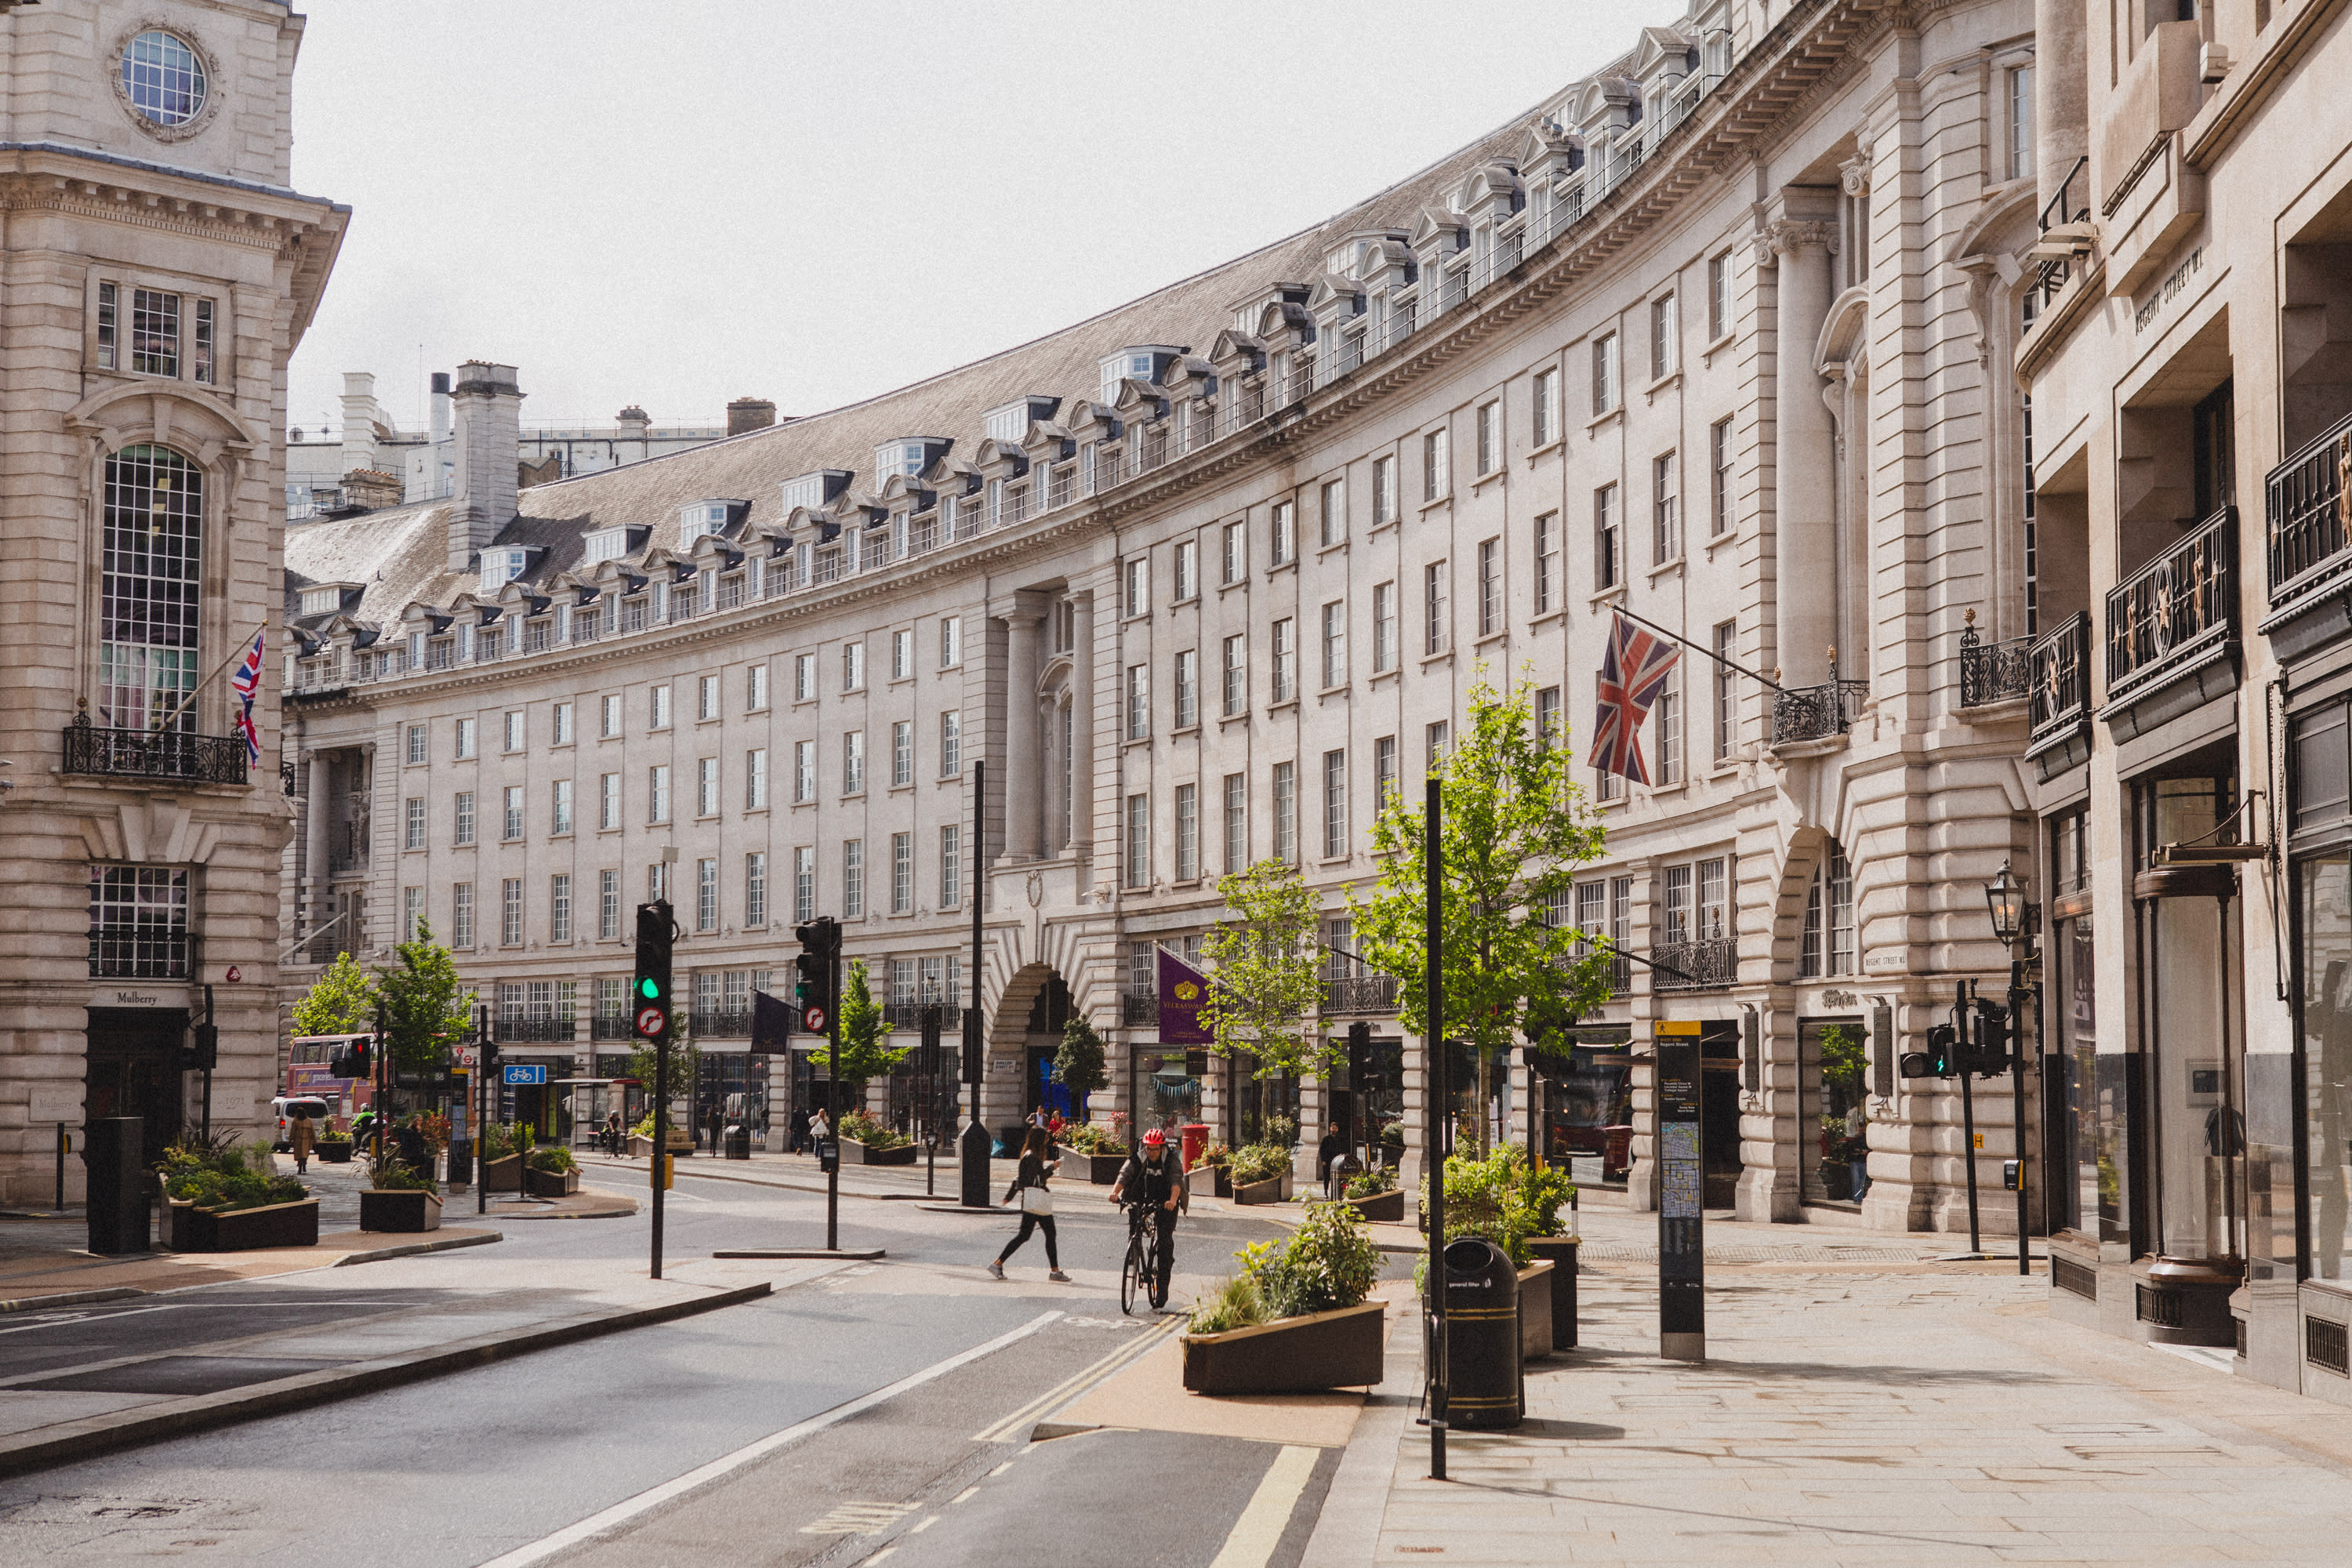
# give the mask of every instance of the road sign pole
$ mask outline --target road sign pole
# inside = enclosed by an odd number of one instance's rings
[[[1445,1237],[1446,1118],[1451,1106],[1444,1026],[1442,782],[1433,774],[1426,782],[1424,813],[1424,1097],[1426,1104],[1425,1186],[1428,1193],[1426,1282],[1427,1363],[1424,1372],[1430,1440],[1430,1479],[1446,1479],[1446,1437],[1450,1385],[1445,1302]]]
[[[829,942],[831,955],[826,967],[826,1024],[829,1050],[827,1075],[828,1136],[835,1151],[826,1173],[826,1250],[838,1251],[839,1113],[835,1105],[835,1087],[839,1081],[842,1037],[839,1011],[841,983],[841,934],[838,926],[833,928]]]
[[[1978,1188],[1976,1136],[1973,1116],[1972,1079],[1975,1062],[1970,1028],[1969,983],[1960,981],[1955,1013],[1956,1051],[1960,1072],[1964,1138],[1963,1156],[1967,1165],[1967,1194],[1969,1227],[1969,1254],[1981,1255]]]
[[[2023,960],[2013,959],[2007,1001],[2010,1015],[2011,1080],[2015,1132],[2013,1140],[2017,1165],[2016,1201],[2019,1275],[2030,1276],[2029,1208],[2026,1151],[2026,1099],[2023,1005],[2025,995]]]
[[[487,1179],[479,1152],[485,1151],[487,1129],[495,1114],[497,1091],[489,1070],[492,1056],[487,1004],[478,1007],[477,1026],[477,1078],[481,1085],[477,1093],[477,1123],[474,1136],[478,1152],[476,1189],[478,1197],[478,1215],[485,1215],[487,1208]],[[520,1194],[521,1182],[519,1174],[518,1190]]]

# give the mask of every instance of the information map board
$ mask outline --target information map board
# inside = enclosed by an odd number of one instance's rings
[[[1699,1022],[1660,1022],[1654,1025],[1659,1168],[1660,1352],[1664,1359],[1705,1360],[1703,1215],[1703,1074]]]

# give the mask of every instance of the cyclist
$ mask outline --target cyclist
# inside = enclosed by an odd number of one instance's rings
[[[1166,1301],[1172,1270],[1173,1234],[1178,1213],[1188,1196],[1181,1162],[1161,1129],[1152,1128],[1144,1134],[1141,1148],[1124,1162],[1108,1199],[1113,1205],[1127,1204],[1149,1212],[1156,1224],[1158,1274],[1151,1297],[1155,1306]]]

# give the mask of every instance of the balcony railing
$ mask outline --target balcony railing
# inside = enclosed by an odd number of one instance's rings
[[[2224,508],[2168,552],[2146,565],[2106,595],[2106,699],[2111,706],[2201,667],[2235,646],[2235,596],[2232,577],[2235,540],[2235,508]]]
[[[1122,997],[1122,1024],[1129,1026],[1156,1025],[1159,1020],[1159,1003],[1156,994],[1128,994]]]
[[[248,783],[248,748],[243,737],[213,737],[175,731],[147,731],[91,726],[85,714],[65,728],[62,770],[67,773],[240,785]]]
[[[500,1017],[495,1021],[496,1038],[501,1042],[537,1043],[570,1042],[574,1038],[575,1027],[572,1019],[551,1017]]]
[[[2352,416],[2299,449],[2268,475],[2265,487],[2269,603],[2277,607],[2352,572],[2352,514],[2347,514],[2347,469],[2352,469]]]
[[[923,1026],[925,1014],[936,1011],[940,1017],[940,1026],[943,1035],[953,1035],[961,1029],[963,1008],[948,1003],[893,1002],[883,1005],[885,1022],[894,1031],[919,1032]]]
[[[136,923],[99,925],[89,930],[89,974],[90,978],[190,979],[195,973],[197,937],[184,927]]]
[[[1868,685],[1864,681],[1834,679],[1816,687],[1779,690],[1774,693],[1772,744],[1778,746],[1829,738],[1847,732],[1865,697]]]
[[[2087,613],[2079,613],[2065,623],[2033,642],[2030,654],[2030,753],[2080,730],[2087,721],[2090,710],[2090,624]]]
[[[625,1015],[598,1016],[591,1020],[590,1038],[596,1041],[626,1040],[634,1037],[634,1026],[632,1018]]]
[[[700,1040],[747,1038],[751,1035],[753,1014],[747,1010],[714,1010],[707,1013],[698,1012],[689,1014],[685,1021],[693,1038]]]
[[[1395,1011],[1398,983],[1393,976],[1379,974],[1328,976],[1323,983],[1324,997],[1322,1010],[1327,1015],[1385,1014]]]
[[[1729,987],[1738,980],[1738,942],[1732,938],[1708,938],[1690,941],[1654,942],[1651,949],[1651,984],[1654,992],[1681,992]]]
[[[1973,624],[1964,626],[1959,640],[1960,707],[1970,708],[2026,697],[2032,681],[2032,638],[2019,637],[1985,645]]]

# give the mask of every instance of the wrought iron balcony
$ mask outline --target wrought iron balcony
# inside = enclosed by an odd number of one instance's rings
[[[921,1030],[926,1014],[936,1010],[940,1018],[940,1026],[943,1035],[953,1035],[961,1029],[963,1008],[948,1003],[895,1002],[883,1005],[886,1024],[894,1031],[918,1032]]]
[[[1867,682],[1835,679],[1815,687],[1779,690],[1774,693],[1772,745],[1779,746],[1830,738],[1847,732],[1866,695]]]
[[[600,1041],[625,1040],[634,1038],[634,1026],[632,1018],[625,1015],[598,1016],[591,1020],[591,1040]]]
[[[2105,596],[2106,700],[2111,709],[2220,660],[2234,648],[2237,637],[2234,583],[2235,508],[2223,508],[2176,546],[2146,565]]]
[[[2022,637],[1986,645],[1972,623],[1963,627],[1959,641],[1960,707],[1971,708],[2027,697],[2032,680],[2032,639]]]
[[[2268,475],[2265,484],[2269,603],[2276,608],[2341,581],[2352,569],[2352,514],[2347,514],[2347,469],[2352,469],[2352,416],[2303,447]]]
[[[182,926],[130,923],[100,925],[89,930],[89,974],[90,978],[191,979],[195,972],[198,942],[194,933]]]
[[[1122,1024],[1129,1026],[1156,1025],[1159,1020],[1159,1003],[1156,994],[1128,994],[1122,999]]]
[[[2090,624],[2087,613],[2079,613],[2054,630],[2034,641],[2030,651],[2031,732],[2028,755],[2032,756],[2086,727],[2090,711]]]
[[[1708,938],[1691,941],[1654,942],[1650,952],[1652,989],[1656,992],[1681,992],[1730,987],[1738,977],[1738,951],[1735,938]]]
[[[571,1042],[574,1038],[575,1027],[572,1019],[564,1018],[500,1017],[495,1021],[495,1034],[499,1042],[538,1043]]]
[[[64,773],[227,784],[247,784],[249,751],[242,736],[215,737],[173,731],[152,731],[96,727],[83,714],[64,729]]]
[[[1394,977],[1382,973],[1325,978],[1322,1012],[1328,1015],[1360,1015],[1391,1013],[1395,1011],[1398,983]]]
[[[747,1038],[751,1035],[753,1014],[746,1010],[713,1011],[707,1013],[692,1013],[684,1020],[695,1040]]]

